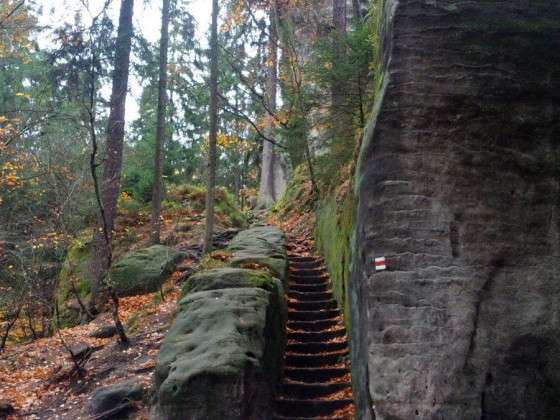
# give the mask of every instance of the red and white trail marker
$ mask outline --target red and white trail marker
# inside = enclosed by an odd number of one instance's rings
[[[386,270],[386,261],[385,257],[377,257],[379,258],[375,258],[375,267],[376,271],[379,271]]]

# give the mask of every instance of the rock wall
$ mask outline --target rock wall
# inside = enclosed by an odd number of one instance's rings
[[[383,68],[374,115],[364,139],[356,182],[357,206],[350,284],[353,380],[361,419],[537,419],[560,419],[560,2],[539,0],[475,0],[462,2],[449,0],[385,0],[381,27]],[[376,273],[372,262],[376,256],[386,256],[388,270]]]
[[[273,227],[258,227],[240,233],[232,242],[229,250],[233,253],[232,264],[238,266],[208,270],[193,275],[184,286],[178,315],[162,344],[155,372],[156,403],[152,415],[153,419],[230,420],[251,420],[271,418],[274,391],[279,382],[282,369],[287,309],[283,284],[286,280],[287,264],[285,239],[282,232]],[[256,269],[242,268],[245,263]]]

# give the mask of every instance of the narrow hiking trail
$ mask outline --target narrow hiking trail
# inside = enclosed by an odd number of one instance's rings
[[[284,378],[280,394],[276,398],[276,419],[296,420],[301,419],[352,419],[356,416],[352,395],[348,343],[342,315],[333,297],[329,278],[322,259],[314,254],[307,240],[289,238],[288,252],[289,262],[287,343],[285,351]]]

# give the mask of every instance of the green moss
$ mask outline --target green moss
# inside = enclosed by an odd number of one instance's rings
[[[112,266],[111,278],[116,291],[120,296],[129,296],[157,291],[167,276],[173,272],[176,262],[181,258],[181,254],[168,247],[161,245],[155,245],[148,248],[140,249],[129,254]]]
[[[271,292],[283,286],[278,284],[278,279],[273,278],[270,274],[257,270],[226,267],[224,268],[218,268],[205,271],[192,275],[182,288],[181,297],[184,297],[191,293],[212,290],[227,288],[254,287],[263,289]]]
[[[242,232],[235,237],[230,244],[228,251],[232,253],[232,258],[230,265],[234,267],[239,267],[245,264],[258,264],[268,268],[275,276],[284,282],[287,281],[287,258],[285,248],[285,238],[283,233],[279,229],[267,226],[257,227]]]
[[[228,266],[228,262],[231,258],[231,254],[227,251],[222,250],[218,251],[215,251],[209,254],[204,255],[197,265],[195,272],[201,272],[214,269],[226,267]],[[228,259],[224,259],[225,256]],[[220,258],[217,257],[220,256]]]
[[[215,195],[215,211],[219,220],[223,221],[228,225],[242,228],[248,226],[248,219],[246,214],[242,211],[238,202],[234,195],[226,189],[222,187],[217,187]],[[206,189],[200,186],[188,185],[173,186],[169,190],[168,197],[166,206],[171,207],[189,205],[195,210],[201,212],[205,211]]]
[[[348,308],[348,298],[347,293],[348,287],[350,256],[350,237],[352,232],[354,207],[354,195],[350,191],[343,202],[339,205],[334,197],[330,197],[319,203],[316,215],[317,219],[315,232],[316,244],[318,251],[324,256],[327,268],[329,272],[333,289],[333,293],[339,305],[343,309],[345,316],[345,321],[349,323]]]
[[[282,356],[286,338],[285,329],[287,313],[283,283],[267,272],[261,270],[221,267],[198,272],[189,278],[183,287],[179,304],[179,312],[161,347],[155,374],[157,402],[155,410],[160,417],[171,418],[195,418],[230,418],[232,412],[239,411],[239,404],[244,403],[239,395],[230,396],[224,404],[223,395],[238,387],[240,382],[251,381],[265,395],[269,395],[277,386],[281,377]],[[274,227],[257,227],[240,233],[232,242],[228,251],[232,253],[232,261],[236,258],[246,258],[282,260],[285,272],[287,265],[284,234]],[[251,407],[256,412],[263,413],[264,407]],[[215,260],[226,266],[226,262],[208,257],[208,261]]]
[[[269,291],[250,287],[213,290],[192,293],[181,300],[182,309],[162,344],[155,373],[156,392],[158,403],[156,407],[158,418],[239,418],[231,413],[242,413],[240,405],[244,402],[240,395],[230,395],[224,399],[224,393],[240,387],[239,383],[250,382],[266,395],[274,389],[279,381],[285,328],[278,318],[270,318],[279,311]],[[257,418],[256,413],[262,414],[264,407],[252,406],[243,410],[252,410],[246,418]]]
[[[306,185],[309,181],[309,172],[307,164],[300,164],[295,170],[283,196],[270,210],[271,213],[276,214],[281,217],[288,215],[291,211],[296,210],[300,212],[312,209],[313,201],[309,199],[306,188]]]
[[[234,257],[230,263],[231,267],[241,267],[247,264],[256,264],[260,266],[264,267],[269,270],[271,274],[283,281],[287,280],[287,266],[286,261],[283,257],[279,258],[264,257],[254,256],[241,256],[239,257]]]
[[[224,188],[218,188],[216,191],[216,203],[215,207],[216,213],[228,217],[230,221],[232,226],[241,228],[248,226],[248,220],[246,214],[242,212],[234,196],[230,193]]]

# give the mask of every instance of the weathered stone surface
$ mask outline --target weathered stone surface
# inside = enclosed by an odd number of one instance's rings
[[[168,247],[161,245],[155,245],[148,248],[137,250],[127,255],[113,266],[112,271],[112,280],[115,288],[119,296],[129,296],[157,291],[162,283],[168,275],[172,273],[178,260],[182,257],[182,254]]]
[[[272,293],[260,288],[237,288],[205,291],[189,294],[180,301],[181,310],[161,348],[156,369],[156,384],[158,401],[153,418],[164,419],[265,419],[269,417],[272,394],[278,378],[275,373],[281,365],[283,343],[278,338],[283,325],[279,323],[278,308]]]
[[[285,237],[282,231],[277,228],[270,226],[258,226],[241,232],[233,239],[228,248],[233,255],[230,263],[232,267],[238,267],[244,264],[258,264],[268,268],[274,275],[285,283],[287,280],[287,271],[288,267],[285,246]]]
[[[115,336],[118,332],[116,326],[112,325],[103,325],[98,328],[91,333],[89,337],[100,338],[109,338]]]
[[[374,117],[364,139],[356,186],[358,201],[350,286],[352,321],[353,380],[361,419],[409,419],[413,418],[440,419],[560,419],[560,225],[560,172],[560,3],[549,1],[475,1],[386,0],[382,22],[383,70]],[[375,273],[373,258],[386,255],[388,271]]]
[[[124,413],[129,412],[132,407],[132,401],[141,401],[144,395],[144,390],[142,386],[131,381],[128,381],[100,388],[96,390],[90,402],[90,410],[94,415],[105,414],[107,418],[123,418]]]
[[[284,289],[281,281],[265,271],[259,270],[226,267],[198,272],[189,278],[183,287],[179,313],[161,348],[156,369],[155,381],[157,402],[153,410],[152,419],[230,419],[234,420],[269,419],[272,412],[273,394],[279,382],[282,369],[282,355],[285,343],[286,306]],[[278,229],[270,227],[257,227],[241,233],[232,241],[230,249],[235,257],[262,261],[266,259],[273,260],[281,274],[287,272],[287,263],[284,236]]]
[[[273,293],[283,293],[283,287],[279,280],[264,272],[256,270],[225,267],[200,272],[190,277],[182,289],[182,298],[190,293],[228,288],[233,288],[254,287],[263,289]]]

